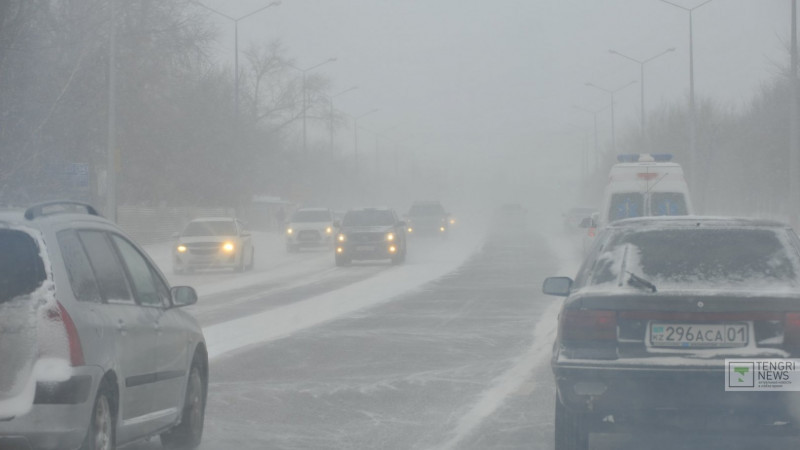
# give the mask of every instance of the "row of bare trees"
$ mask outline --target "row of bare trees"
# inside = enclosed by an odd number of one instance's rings
[[[286,48],[279,40],[250,47],[242,52],[239,116],[235,112],[233,71],[214,62],[210,51],[216,32],[205,13],[189,0],[129,0],[112,2],[108,0],[7,0],[0,2],[0,204],[25,204],[54,197],[77,196],[102,205],[107,159],[109,103],[109,64],[113,32],[116,84],[116,110],[117,199],[120,204],[179,204],[235,206],[247,201],[252,194],[267,193],[304,199],[319,191],[334,195],[336,186],[347,191],[340,175],[333,184],[334,167],[346,172],[346,164],[331,152],[327,143],[311,143],[308,154],[299,151],[295,132],[289,133],[303,115],[316,123],[342,124],[341,116],[332,118],[325,95],[331,80],[318,74],[308,76],[304,88]],[[303,89],[309,99],[303,111]]]

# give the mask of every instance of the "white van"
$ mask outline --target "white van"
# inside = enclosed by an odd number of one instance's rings
[[[598,216],[597,225],[601,227],[613,221],[631,217],[670,215],[691,215],[693,211],[688,187],[681,166],[673,162],[671,154],[618,154],[618,163],[611,168],[608,183],[605,188],[600,210]]]

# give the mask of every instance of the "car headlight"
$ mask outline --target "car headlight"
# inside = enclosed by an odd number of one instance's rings
[[[332,234],[333,229],[330,226],[325,229],[326,234]]]
[[[224,242],[222,246],[222,250],[227,253],[230,253],[234,251],[235,249],[234,243],[230,242]]]
[[[344,234],[340,234],[337,236],[337,240],[340,242],[345,242],[346,240],[346,235]]]
[[[179,253],[184,253],[187,251],[187,247],[184,245],[178,245],[177,248],[176,248]]]
[[[395,234],[390,232],[391,233],[387,233],[386,237],[387,241],[391,241],[390,242],[395,240]]]
[[[444,226],[442,226],[441,228],[440,226],[440,231],[443,232],[446,230]]]
[[[455,224],[456,221],[454,221],[456,220],[451,218],[449,221],[449,222],[451,225]]]
[[[286,232],[288,235],[292,235],[294,231],[292,228],[287,228]]]
[[[413,232],[413,228],[412,227],[408,227],[407,231],[408,233],[412,233]]]

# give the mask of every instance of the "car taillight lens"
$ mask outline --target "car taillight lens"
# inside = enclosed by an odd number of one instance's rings
[[[63,306],[60,302],[56,302],[56,307],[48,309],[45,316],[48,322],[56,327],[61,326],[66,335],[66,343],[68,346],[70,365],[74,367],[84,365],[85,361],[79,336],[74,322]],[[59,343],[56,342],[40,343],[40,348],[52,348]],[[58,337],[48,333],[43,336],[41,335],[44,330],[40,331],[40,339],[58,339]]]
[[[800,313],[792,312],[794,313],[786,313],[784,324],[784,344],[787,349],[793,349],[800,350]]]
[[[599,310],[563,310],[560,321],[560,334],[563,341],[598,341],[616,340],[617,336],[617,320],[615,311]]]

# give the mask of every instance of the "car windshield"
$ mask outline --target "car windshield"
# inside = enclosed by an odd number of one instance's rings
[[[188,224],[182,233],[183,236],[191,237],[204,236],[233,236],[237,234],[235,223],[232,221],[195,221]]]
[[[356,227],[363,226],[367,227],[372,226],[390,226],[394,225],[394,217],[390,210],[357,210],[355,211],[350,211],[346,213],[342,222],[342,226],[347,227]]]
[[[319,210],[300,210],[295,212],[292,216],[291,221],[297,223],[327,222],[331,222],[331,217],[329,211]]]
[[[415,204],[410,208],[409,213],[410,216],[424,216],[443,215],[445,211],[441,204],[435,203],[431,203],[427,204]]]
[[[772,230],[756,229],[699,229],[667,229],[621,232],[613,237],[598,257],[591,281],[592,284],[615,284],[624,276],[623,271],[637,274],[652,282],[660,289],[728,289],[745,287],[763,289],[795,289],[799,286],[798,279],[799,262],[795,253],[787,251],[791,248],[786,236]]]

